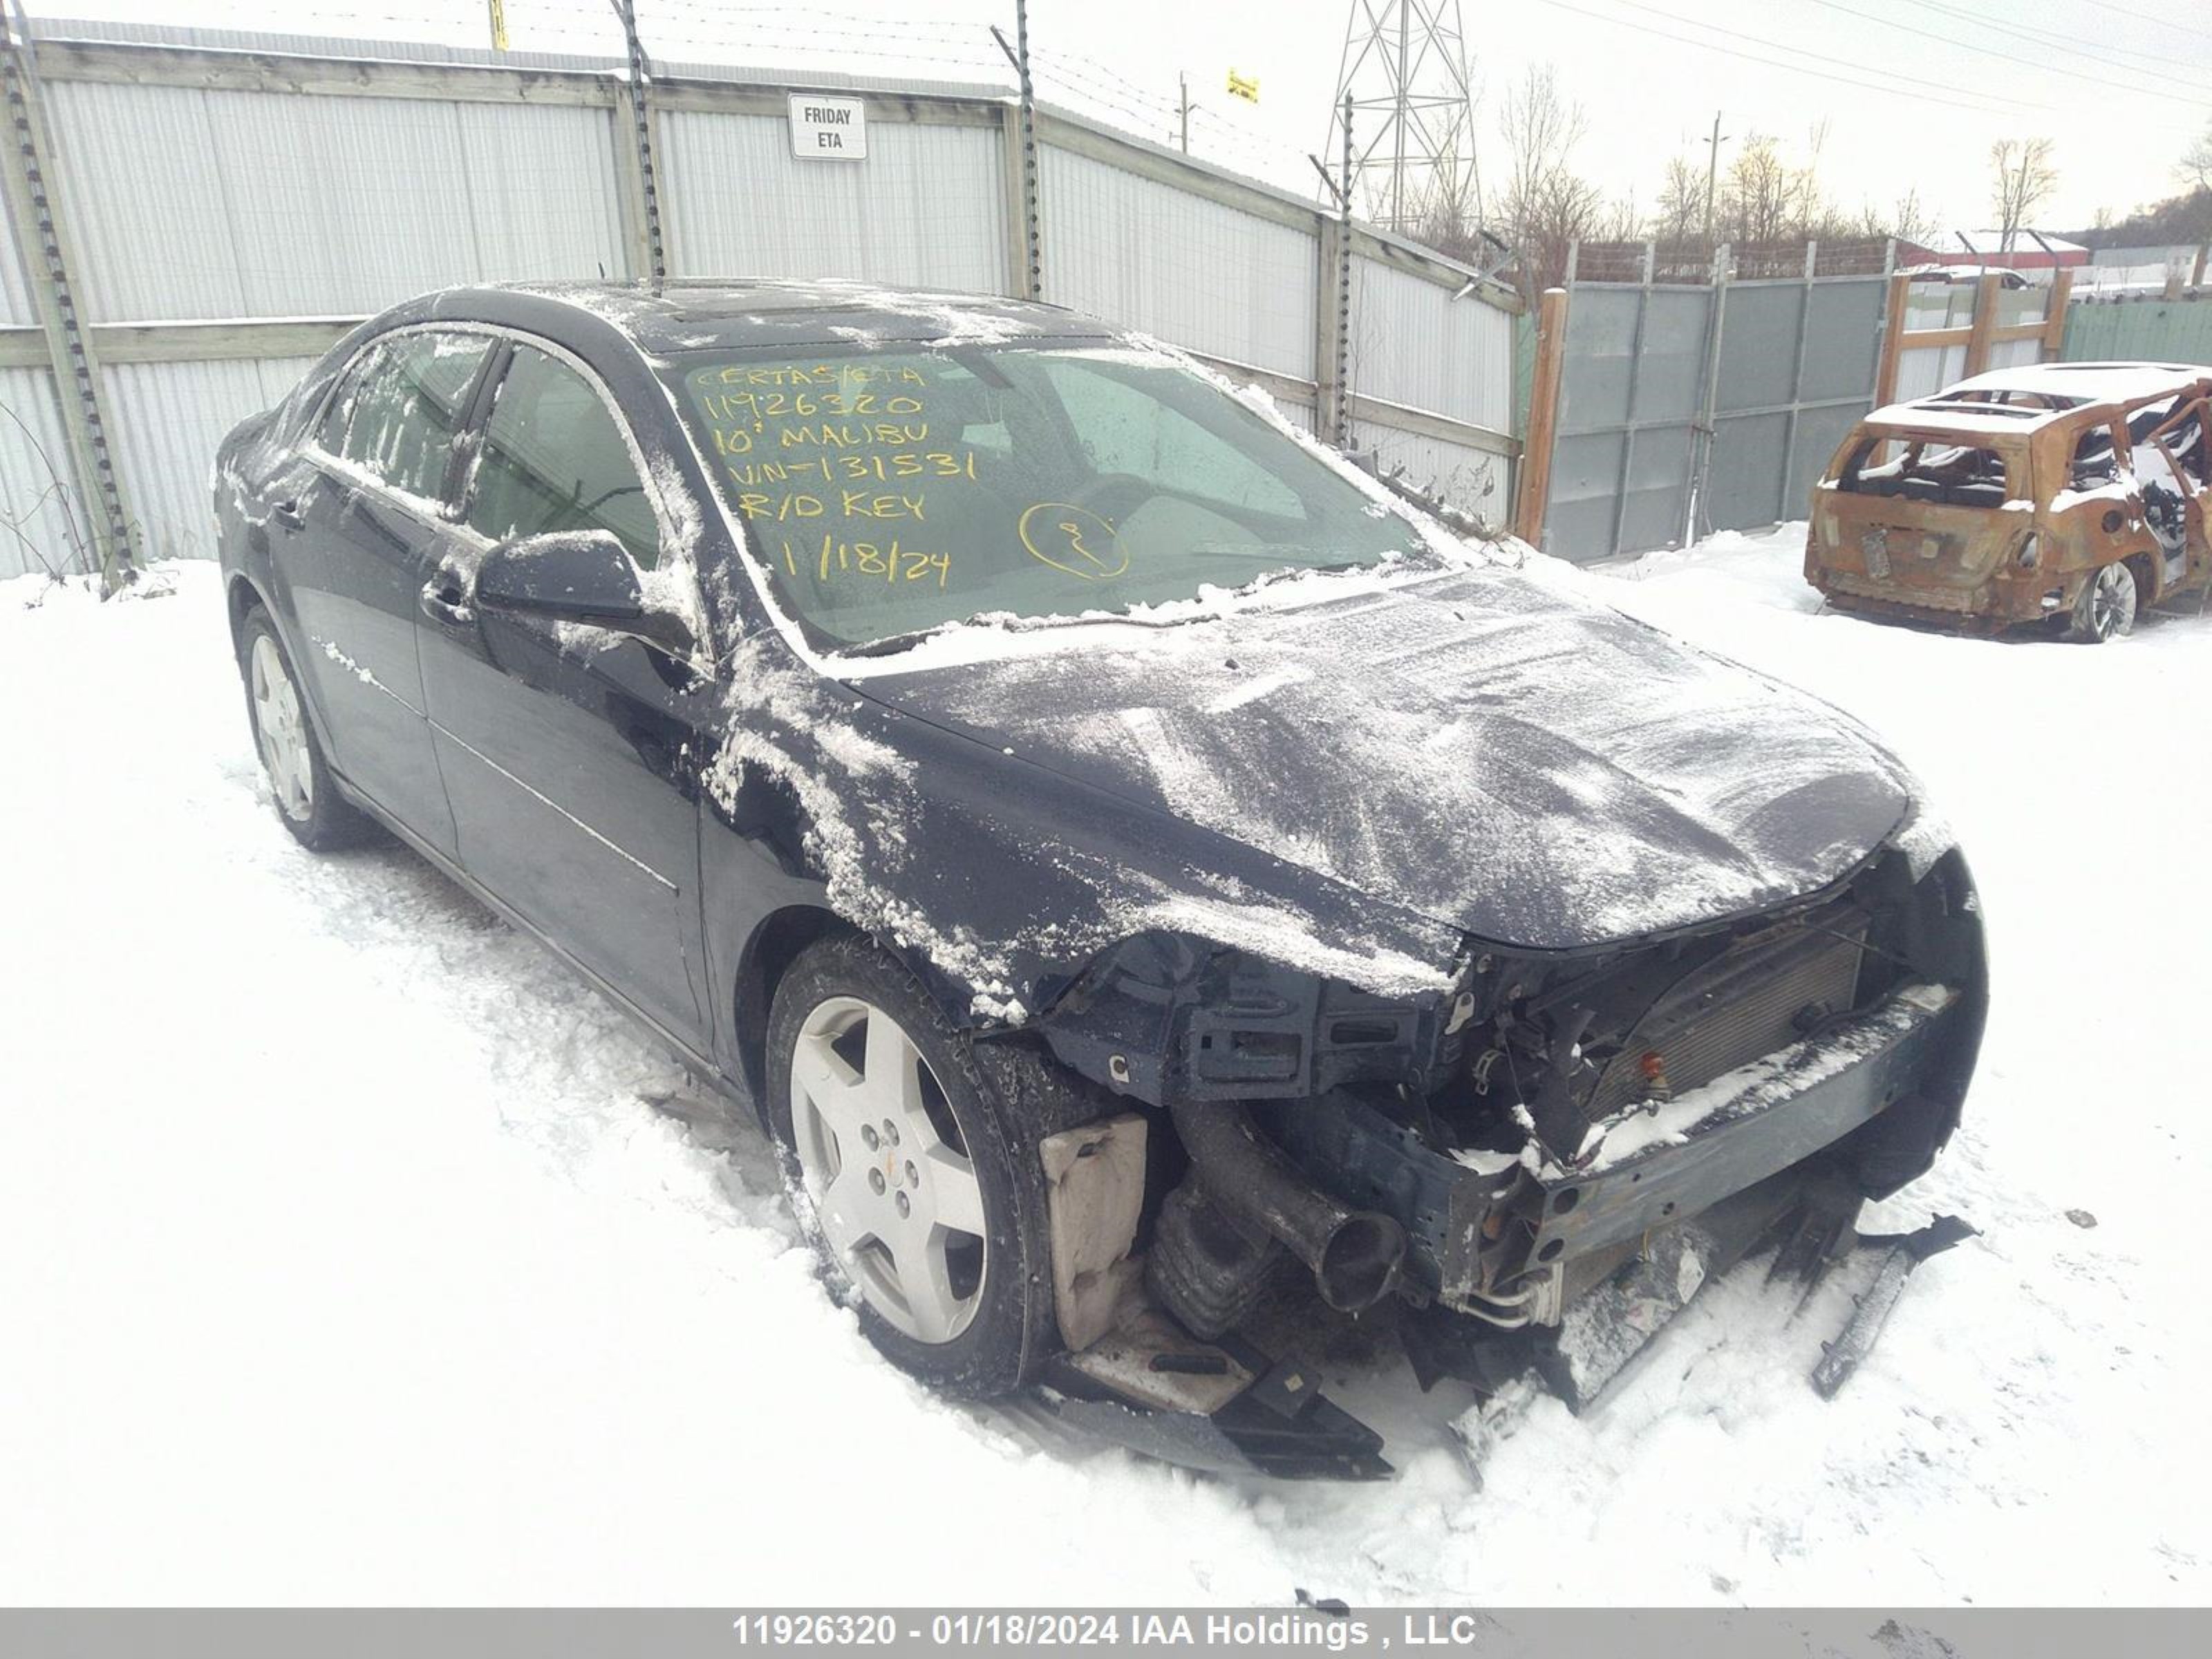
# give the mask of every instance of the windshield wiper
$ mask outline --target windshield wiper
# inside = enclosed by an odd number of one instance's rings
[[[837,654],[853,657],[877,657],[893,654],[909,648],[940,631],[939,626],[888,635],[864,643],[839,646]]]
[[[1091,624],[1107,621],[1150,627],[1166,627],[1205,619],[1203,613],[1188,617],[1140,617],[1129,615],[1131,607],[1078,614],[1050,612],[1036,615],[988,613],[1001,619],[1012,632]],[[875,658],[899,653],[976,617],[971,617],[921,629],[888,635],[869,641],[836,647],[836,655],[853,658]],[[1231,592],[1240,593],[1255,591],[1273,574],[1287,578],[1312,574],[1340,574],[1373,568],[1377,560],[1360,558],[1325,565],[1285,564]]]

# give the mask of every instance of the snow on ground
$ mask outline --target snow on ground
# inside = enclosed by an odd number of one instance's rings
[[[176,597],[106,605],[21,582],[0,590],[0,890],[8,940],[0,1142],[0,1598],[9,1601],[1288,1601],[1295,1586],[1361,1602],[2187,1602],[2210,1593],[2202,1182],[2212,1174],[2212,1115],[2194,1035],[2212,996],[2212,894],[2200,849],[2212,815],[2212,621],[2161,617],[2114,647],[1967,641],[1822,615],[1796,574],[1802,531],[1785,528],[1587,577],[1613,603],[1834,700],[1888,736],[1924,776],[1969,847],[1989,912],[1996,1006],[1966,1126],[1936,1171],[1868,1224],[1958,1211],[1984,1236],[1921,1269],[1868,1367],[1829,1405],[1804,1380],[1853,1287],[1834,1281],[1802,1316],[1749,1271],[1710,1289],[1606,1405],[1581,1421],[1543,1401],[1473,1482],[1443,1427],[1465,1396],[1416,1397],[1402,1375],[1344,1378],[1340,1395],[1389,1430],[1402,1477],[1380,1487],[1254,1486],[1197,1478],[1109,1451],[1042,1451],[1006,1419],[937,1401],[883,1365],[813,1282],[757,1142],[716,1153],[647,1102],[681,1088],[680,1073],[544,954],[396,847],[317,860],[278,826],[250,747],[211,568],[176,567]]]

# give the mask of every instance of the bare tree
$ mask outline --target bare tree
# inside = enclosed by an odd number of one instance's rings
[[[1498,132],[1505,151],[1503,179],[1492,173],[1497,205],[1512,242],[1521,251],[1522,285],[1529,295],[1563,276],[1568,247],[1595,229],[1604,206],[1600,191],[1572,171],[1571,156],[1588,125],[1582,106],[1561,95],[1552,65],[1529,65],[1518,82],[1507,87],[1500,103]]]
[[[1854,228],[1857,234],[1869,239],[1892,238],[1925,247],[1937,228],[1936,216],[1922,204],[1916,188],[1908,188],[1887,210],[1867,203]]]
[[[1646,234],[1645,219],[1638,206],[1633,189],[1614,199],[1602,210],[1598,228],[1599,234],[1605,240],[1619,241],[1636,241],[1644,240]]]
[[[2198,269],[2201,273],[2204,249],[2212,240],[2212,125],[2185,150],[2175,172],[2186,186],[2179,213],[2175,216],[2186,234],[2199,243],[2200,257]]]
[[[1702,166],[1686,155],[1670,157],[1655,204],[1648,232],[1656,244],[1659,266],[1675,278],[1709,268],[1711,250],[1705,234],[1705,179]]]
[[[1533,202],[1542,193],[1555,173],[1567,167],[1572,152],[1586,131],[1587,120],[1583,106],[1559,94],[1553,68],[1549,64],[1528,65],[1520,82],[1507,87],[1501,102],[1498,131],[1506,149],[1505,176],[1502,183],[1507,218],[1515,216],[1515,204]]]
[[[1729,239],[1741,246],[1783,242],[1801,233],[1804,224],[1804,174],[1789,167],[1773,137],[1754,134],[1747,137],[1729,165],[1720,221]]]
[[[2176,174],[2183,182],[2197,191],[2212,191],[2212,125],[2185,150],[2175,168]]]
[[[1992,144],[1990,153],[1993,185],[1992,204],[2001,239],[1999,252],[2010,252],[2020,231],[2028,226],[2037,210],[2052,197],[2058,178],[2051,159],[2053,142],[2046,137],[2023,140],[2004,139]]]
[[[1937,217],[1923,204],[1916,188],[1909,188],[1898,199],[1892,210],[1887,234],[1899,240],[1925,246],[1938,228]]]

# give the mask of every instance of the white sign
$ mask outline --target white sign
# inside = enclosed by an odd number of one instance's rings
[[[789,95],[788,103],[791,140],[794,157],[803,160],[863,160],[866,154],[866,134],[864,101],[859,98],[795,93]]]

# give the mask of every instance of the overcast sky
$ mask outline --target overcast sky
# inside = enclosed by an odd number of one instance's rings
[[[1821,125],[1820,176],[1842,205],[1890,204],[1911,187],[1944,224],[1972,228],[1989,222],[1989,144],[1997,137],[2049,136],[2056,141],[2060,187],[2039,222],[2062,230],[2174,192],[2173,161],[2212,119],[2212,33],[2201,27],[2208,0],[2142,8],[2066,0],[1470,0],[1462,7],[1483,102],[1478,126],[1493,150],[1499,94],[1532,64],[1550,63],[1589,119],[1577,163],[1607,191],[1650,205],[1672,154],[1704,161],[1705,135],[1721,113],[1723,163],[1746,134],[1770,133],[1801,159]],[[1178,71],[1189,74],[1194,152],[1303,190],[1313,182],[1304,153],[1323,148],[1351,0],[1033,0],[1030,31],[1048,95],[1165,140],[1172,133]],[[915,76],[935,79],[999,78],[1004,65],[986,30],[995,21],[1012,34],[1012,0],[823,0],[821,5],[751,6],[732,0],[637,0],[649,52],[785,67],[818,64],[883,71],[897,58]],[[52,14],[489,44],[484,0],[61,0]],[[505,0],[514,48],[591,52],[617,40],[608,0]],[[1256,106],[1224,94],[1230,68],[1260,80]]]

